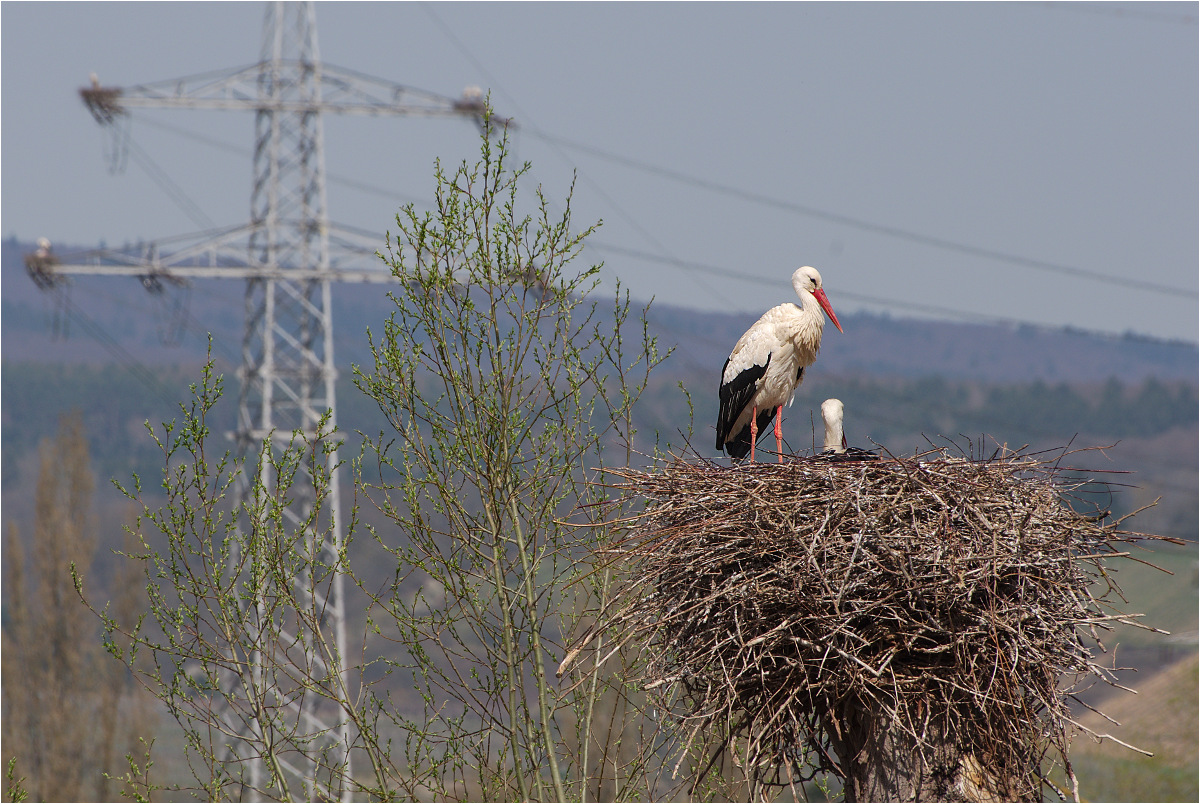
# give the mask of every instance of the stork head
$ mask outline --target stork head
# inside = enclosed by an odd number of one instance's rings
[[[806,294],[814,297],[824,312],[828,316],[839,332],[843,331],[822,287],[822,280],[818,271],[810,266],[803,266],[795,271],[792,277],[792,284],[797,294],[803,300]]]
[[[828,453],[845,453],[846,443],[843,428],[843,403],[835,397],[824,401],[821,407],[821,412],[825,430],[824,451]]]

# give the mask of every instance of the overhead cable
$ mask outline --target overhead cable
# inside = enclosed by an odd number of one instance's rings
[[[925,234],[814,207],[686,174],[682,172],[622,156],[588,145],[550,134],[533,127],[526,127],[527,133],[544,141],[589,154],[645,172],[754,203],[924,245],[1050,272],[1118,285],[1127,290],[1141,290],[1175,296],[1182,295],[1200,299],[1200,291],[1143,280],[1131,281],[1128,276],[1116,276],[1089,269],[1041,260]]]
[[[1064,331],[1068,328],[1036,323],[1020,319],[990,315],[922,303],[904,301],[899,299],[879,297],[838,289],[838,297],[880,306],[886,309],[904,309],[927,314],[972,322],[1008,326],[1030,326],[1049,331]],[[587,244],[600,250],[672,265],[676,267],[778,289],[779,283],[777,278],[764,277],[724,267],[670,257],[664,257],[653,253],[590,240]],[[1091,334],[1103,337],[1114,337],[1115,333],[1092,330]],[[1071,331],[1084,331],[1072,326]]]

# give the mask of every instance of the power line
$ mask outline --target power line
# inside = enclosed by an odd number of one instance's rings
[[[972,312],[915,302],[908,302],[894,298],[884,298],[838,289],[837,297],[881,306],[890,309],[899,308],[932,315],[953,317],[957,319],[982,323],[1010,326],[1033,326],[1046,329],[1061,329],[1018,319]],[[652,253],[610,244],[591,242],[587,244],[601,250],[647,260],[660,262],[681,268],[773,288],[780,287],[778,278],[768,278],[724,267],[676,258],[660,256]]]
[[[136,118],[139,123],[170,132],[190,140],[236,155],[248,157],[252,157],[252,150],[226,141],[200,134],[185,128],[173,125],[147,117],[139,115]]]
[[[535,126],[516,100],[498,86],[493,76],[424,2],[422,7],[456,48],[505,95],[508,101],[525,121],[523,129],[546,143],[588,153],[600,158],[658,176],[758,204],[932,247],[1023,266],[1029,268],[1118,285],[1126,289],[1138,289],[1175,296],[1182,295],[1200,299],[1200,291],[1147,281],[1131,283],[1127,277],[1114,276],[1089,269],[1041,260],[916,232],[746,190],[620,155],[549,133]],[[610,204],[650,242],[665,253],[665,249],[625,212],[601,191]]]
[[[1200,298],[1200,291],[1189,288],[1113,275],[1091,269],[1043,260],[918,232],[743,189],[628,157],[549,133],[536,127],[516,99],[497,84],[494,77],[429,6],[423,3],[422,8],[447,38],[489,81],[527,122],[523,128],[558,151],[560,156],[569,162],[561,148],[584,152],[605,160],[674,181],[765,206],[927,246],[1043,271],[1119,286],[1126,290],[1139,290],[1166,295]],[[667,248],[586,174],[581,174],[582,178],[640,235],[659,252],[660,259],[670,260]],[[417,203],[421,200],[397,193],[393,190],[347,177],[328,175],[329,179],[346,186],[383,197]],[[1180,21],[1195,21],[1195,17],[1177,17],[1122,8],[1069,8],[1080,4],[1046,4],[1055,8]],[[145,120],[149,124],[230,152],[248,155],[248,150],[157,121]],[[706,289],[714,298],[721,295],[706,285]]]
[[[146,117],[138,116],[137,119],[140,123],[171,132],[177,135],[211,147],[244,157],[252,157],[251,149],[240,146],[215,138],[199,134],[189,130]],[[393,200],[424,205],[423,199],[401,193],[391,188],[381,186],[343,175],[326,172],[326,181]]]
[[[753,203],[927,246],[1087,280],[1117,285],[1127,290],[1140,290],[1167,295],[1200,298],[1200,291],[1166,284],[1112,275],[1090,269],[1032,258],[883,224],[724,184],[621,155],[549,133],[535,126],[515,98],[500,87],[491,73],[427,4],[421,3],[422,8],[447,38],[498,91],[525,121],[524,130],[553,147],[565,161],[570,162],[560,149],[565,148],[582,152],[647,173]],[[658,259],[671,263],[668,249],[631,214],[627,212],[596,182],[586,174],[579,175],[640,235],[659,252]],[[340,184],[393,199],[420,202],[385,188],[345,177],[336,177]],[[248,154],[246,150],[155,121],[151,124],[229,151]],[[721,296],[712,287],[704,287],[715,299]],[[917,305],[929,312],[935,309],[928,306]]]
[[[587,153],[599,158],[686,184],[773,208],[827,221],[919,244],[979,257],[996,260],[1029,268],[1118,285],[1127,290],[1134,289],[1175,296],[1182,295],[1200,299],[1200,292],[1192,289],[1141,280],[1132,281],[1128,276],[1115,276],[1088,269],[1036,259],[878,223],[735,187],[627,157],[528,127],[529,134],[544,141]]]
[[[149,390],[170,406],[178,402],[172,395],[158,380],[158,376],[121,345],[81,309],[64,295],[61,301],[68,313],[104,348],[112,354],[117,360],[122,365]]]
[[[1126,278],[1113,276],[1088,269],[1029,258],[875,223],[745,190],[618,155],[598,148],[546,133],[536,126],[514,97],[500,86],[493,75],[426,3],[421,3],[422,8],[459,52],[501,93],[524,122],[522,129],[554,147],[564,161],[572,162],[562,154],[561,148],[573,148],[646,172],[748,201],[934,247],[1075,277],[1175,296],[1200,297],[1200,293],[1194,290],[1145,281],[1133,284]],[[648,232],[585,174],[580,174],[656,250],[654,254],[624,247],[588,242],[599,249],[637,257],[724,277],[774,285],[773,281],[731,270],[684,260],[671,256],[665,246]],[[1044,329],[1065,329],[1012,318],[973,313],[928,304],[881,298],[850,292],[840,292],[845,298],[872,304],[961,320],[1010,326],[1033,326]],[[704,283],[698,283],[713,296],[721,299],[720,294]],[[1106,336],[1111,333],[1095,333]]]
[[[616,154],[599,148],[550,134],[534,126],[516,99],[497,85],[493,75],[466,47],[427,4],[422,4],[423,9],[447,38],[501,93],[526,122],[524,129],[553,147],[565,161],[569,161],[561,148],[573,149],[644,172],[746,201],[936,248],[1113,285],[1167,295],[1200,298],[1200,292],[1187,288],[1142,280],[1135,281],[1089,269],[1037,259],[912,231],[746,190]],[[653,256],[628,249],[626,253],[684,267],[695,267],[699,265],[671,257],[666,246],[619,205],[608,193],[586,174],[580,176],[658,253]],[[1000,323],[1028,323],[1015,319],[970,314],[930,305],[879,299],[858,294],[860,300],[927,313]],[[420,202],[385,188],[345,177],[336,177],[340,184],[393,199]],[[147,121],[154,125],[232,152],[248,154],[247,150],[156,121]],[[722,298],[711,286],[701,283],[713,298]],[[743,279],[758,279],[730,272],[725,274]],[[842,294],[851,299],[855,294]],[[610,245],[609,250],[621,250]]]
[[[522,121],[522,131],[529,127],[532,119],[511,93],[506,92],[493,75],[455,35],[452,29],[441,20],[428,3],[421,3],[421,7],[460,53],[487,79],[489,87],[495,88],[505,99]],[[661,259],[668,261],[672,260],[667,247],[647,229],[641,225],[635,216],[629,213],[620,205],[594,180],[576,167],[576,174],[586,182],[627,224],[659,253]],[[568,164],[574,164],[555,142],[542,138],[546,143],[552,146],[560,158]],[[724,298],[718,291],[706,283],[696,283],[711,295],[714,299]]]
[[[155,183],[157,183],[191,220],[196,225],[204,229],[212,229],[217,226],[190,197],[170,177],[126,132],[125,137],[125,145],[136,161]]]

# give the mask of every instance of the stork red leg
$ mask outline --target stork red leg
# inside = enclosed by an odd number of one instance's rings
[[[778,458],[779,463],[783,462],[781,425],[782,411],[782,404],[777,409],[774,427],[774,431],[777,442]]]
[[[754,464],[754,454],[758,431],[757,420],[757,408],[756,404],[753,408],[752,417],[750,421],[751,436],[750,457],[750,463]]]

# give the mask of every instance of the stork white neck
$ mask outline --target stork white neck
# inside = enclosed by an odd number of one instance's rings
[[[803,266],[795,271],[792,276],[792,282],[794,290],[801,301],[801,309],[811,317],[816,327],[818,340],[824,324],[824,315],[828,316],[840,332],[841,326],[823,290],[821,277],[818,271],[810,266]]]
[[[827,399],[822,404],[821,411],[825,429],[824,452],[845,453],[843,426],[843,403],[837,399]]]

